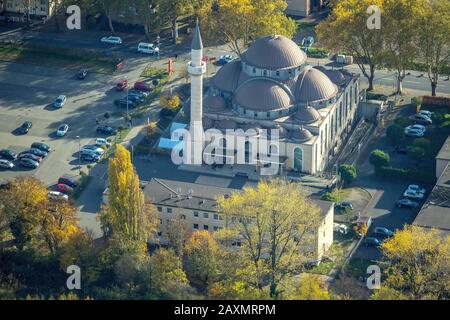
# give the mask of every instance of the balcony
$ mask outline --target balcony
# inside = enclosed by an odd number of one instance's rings
[[[189,74],[194,75],[201,75],[205,73],[206,71],[206,63],[204,62],[202,62],[201,66],[193,66],[191,61],[190,63],[189,61],[187,68],[188,66],[188,70]]]

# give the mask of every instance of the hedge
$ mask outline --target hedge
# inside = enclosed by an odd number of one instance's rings
[[[435,178],[433,174],[428,173],[414,169],[407,169],[391,167],[382,167],[380,168],[376,168],[376,175],[379,177],[396,181],[413,181],[421,183],[433,184],[435,182]]]

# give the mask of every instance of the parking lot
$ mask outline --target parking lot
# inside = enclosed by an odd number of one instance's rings
[[[38,169],[34,170],[17,166],[13,170],[5,171],[0,171],[0,183],[20,175],[35,175],[48,185],[54,185],[59,176],[65,174],[78,175],[78,155],[79,145],[91,144],[98,136],[95,131],[96,125],[95,118],[102,118],[105,112],[112,112],[116,111],[112,101],[122,95],[112,89],[118,78],[107,75],[90,73],[85,80],[76,80],[76,70],[68,70],[12,63],[0,63],[0,149],[9,149],[18,153],[27,150],[33,142],[43,142],[49,145],[54,150],[42,162]],[[62,94],[67,96],[67,103],[60,109],[55,109],[52,105],[57,96]],[[70,128],[66,136],[62,137],[56,137],[56,130],[62,122],[68,124]],[[29,132],[24,135],[18,133],[17,129],[25,121],[31,121],[33,125]],[[83,163],[82,167],[86,167],[87,163]]]

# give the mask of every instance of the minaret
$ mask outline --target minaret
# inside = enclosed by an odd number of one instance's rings
[[[190,164],[202,164],[203,154],[203,128],[202,124],[203,110],[203,75],[206,71],[206,64],[202,61],[203,55],[203,45],[199,25],[197,20],[196,26],[191,46],[191,60],[188,64],[188,71],[190,75],[191,83],[190,114],[191,152],[188,152],[191,156],[188,162]]]

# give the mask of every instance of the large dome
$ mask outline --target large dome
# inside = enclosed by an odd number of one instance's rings
[[[308,66],[298,78],[294,94],[296,98],[297,102],[304,103],[328,100],[336,96],[338,89],[336,85],[322,72],[312,67]]]
[[[219,89],[219,90],[224,91],[230,93],[234,92],[238,84],[239,76],[240,78],[242,68],[240,60],[233,60],[222,67],[216,74],[212,79],[212,85]]]
[[[260,78],[256,78],[241,85],[237,90],[234,97],[234,102],[245,109],[249,109],[253,111],[257,111],[264,112],[288,108],[294,104],[293,97],[281,86],[277,83],[268,79]]]
[[[254,42],[242,56],[242,59],[248,64],[257,68],[272,70],[276,70],[296,68],[304,64],[307,58],[306,54],[299,48],[297,44],[288,38],[283,36],[276,35],[274,36],[267,36],[259,39]]]

